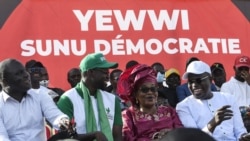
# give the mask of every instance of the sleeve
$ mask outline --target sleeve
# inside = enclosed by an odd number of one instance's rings
[[[177,105],[176,110],[179,117],[184,127],[193,128],[199,128],[192,116],[190,111],[188,105],[190,105],[190,104],[186,102],[182,102],[178,104]],[[206,132],[207,134],[212,135],[210,131],[208,130],[207,126],[206,126],[202,128],[202,131]],[[191,110],[193,110],[192,108]]]
[[[182,103],[177,104],[176,111],[184,127],[187,127],[198,128],[198,127],[190,112],[189,113],[189,109],[187,105],[189,103],[184,103],[180,102]]]
[[[41,99],[40,103],[41,105],[42,110],[45,117],[53,126],[54,127],[57,129],[58,129],[59,122],[61,118],[68,117],[68,116],[62,113],[58,108],[52,99],[48,94],[41,94],[43,95],[39,95]]]
[[[64,113],[71,119],[72,119],[74,115],[73,114],[73,105],[71,101],[67,96],[63,95],[62,95],[57,103],[58,108]]]
[[[176,90],[178,101],[179,102],[180,102],[186,98],[185,90],[183,89],[183,85],[181,85],[177,87]]]
[[[123,134],[123,140],[126,141],[136,141],[137,136],[136,133],[137,130],[135,129],[134,120],[133,120],[131,112],[130,113],[129,109],[127,109],[122,112],[123,126],[122,132]]]
[[[121,110],[120,101],[117,96],[115,99],[115,110],[114,121],[114,125],[121,125],[122,126],[123,125],[122,120]]]
[[[10,141],[9,136],[8,138],[8,134],[5,128],[2,117],[0,115],[0,140],[3,141]]]

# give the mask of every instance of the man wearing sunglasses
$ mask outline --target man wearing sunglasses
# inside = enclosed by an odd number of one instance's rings
[[[42,77],[47,74],[46,78],[47,76],[48,78],[48,74],[46,69],[42,63],[38,61],[34,60],[30,60],[26,62],[25,67],[27,71],[30,75],[32,88],[31,87],[30,91],[35,91],[37,93],[42,94],[46,94],[50,95],[51,98],[55,101],[56,101],[55,98],[56,100],[59,96],[59,94],[50,89],[49,88],[42,85],[41,84],[40,82],[45,79]],[[47,77],[46,79],[48,79]]]
[[[188,87],[193,94],[182,101],[183,102],[178,103],[176,109],[180,119],[185,127],[199,128],[206,132],[212,136],[218,141],[226,140],[227,141],[250,141],[250,136],[245,129],[237,103],[234,97],[231,96],[231,94],[219,92],[212,92],[210,88],[212,81],[211,70],[208,64],[201,61],[193,61],[188,67],[186,71],[183,76],[183,79],[188,79]]]

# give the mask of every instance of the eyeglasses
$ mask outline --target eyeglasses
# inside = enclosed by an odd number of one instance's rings
[[[139,90],[144,93],[148,93],[150,91],[154,93],[155,92],[157,92],[157,87],[141,87]]]
[[[109,74],[109,71],[108,70],[98,69],[93,69],[94,71],[98,71],[105,74]]]
[[[193,80],[188,80],[189,85],[190,84],[194,83],[201,84],[202,81],[209,77],[210,76],[205,76],[201,78],[191,79]]]
[[[27,70],[31,73],[40,73],[43,68],[28,68]]]

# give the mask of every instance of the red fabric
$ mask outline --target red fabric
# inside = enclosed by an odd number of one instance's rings
[[[130,68],[125,70],[120,76],[118,81],[117,84],[117,90],[116,92],[120,97],[122,99],[125,101],[129,101],[129,96],[132,85],[130,84],[132,84],[132,80],[129,80],[129,77],[132,71],[135,66],[134,66]]]
[[[156,114],[158,116],[157,121],[155,117],[155,116],[150,115],[146,114],[143,113],[138,110],[134,109],[131,106],[130,108],[125,110],[122,114],[123,118],[123,130],[124,140],[129,141],[151,141],[152,139],[153,134],[160,131],[164,129],[169,129],[171,130],[175,128],[183,127],[182,123],[178,117],[176,112],[174,108],[163,106],[159,106]]]
[[[46,129],[46,134],[47,140],[51,137],[57,133],[57,131],[49,125],[47,123],[45,127]]]

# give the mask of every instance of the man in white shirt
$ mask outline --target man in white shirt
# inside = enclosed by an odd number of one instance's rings
[[[33,87],[29,90],[35,91],[37,93],[45,93],[49,95],[53,99],[59,97],[59,94],[58,94],[52,90],[47,88],[47,87],[40,85],[41,80],[43,80],[43,76],[41,75],[43,75],[42,71],[46,71],[43,69],[46,69],[41,62],[34,60],[30,60],[26,62],[25,67],[27,71],[30,75],[31,83],[32,84],[31,87]]]
[[[209,65],[201,61],[193,61],[188,67],[186,71],[183,76],[183,79],[188,79],[188,86],[192,94],[188,97],[179,103],[177,105],[176,109],[179,117],[185,127],[190,127],[197,128],[201,129],[212,136],[218,141],[250,141],[250,136],[247,132],[244,126],[237,103],[233,97],[229,94],[220,92],[212,92],[210,88],[212,81],[211,71]]]
[[[0,141],[46,141],[45,128],[45,117],[55,128],[59,128],[62,126],[68,128],[69,122],[68,117],[59,110],[49,95],[45,94],[39,94],[34,91],[28,91],[31,87],[30,77],[28,73],[20,62],[14,59],[5,59],[0,64],[0,84],[2,85],[3,89],[0,94]]]
[[[222,85],[221,90],[222,92],[226,92],[231,94],[235,96],[236,101],[237,101],[239,106],[249,106],[250,104],[250,76],[249,72],[250,64],[250,59],[248,56],[244,56],[238,56],[235,60],[234,68],[235,74],[235,76],[232,76],[230,80],[226,82]]]

